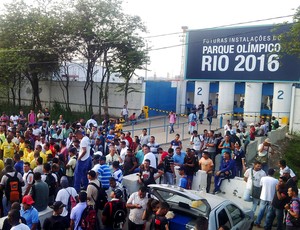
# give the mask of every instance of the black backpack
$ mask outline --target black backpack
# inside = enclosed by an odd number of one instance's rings
[[[50,173],[46,175],[46,177],[45,181],[48,185],[49,191],[49,196],[55,195],[56,191],[56,182],[55,177],[51,174],[53,173]]]
[[[97,188],[98,193],[96,199],[92,196],[93,201],[94,199],[95,205],[95,209],[98,210],[98,209],[103,210],[103,209],[105,205],[108,201],[106,192],[105,191],[102,187],[97,186],[95,183],[91,182],[91,183],[88,184],[91,185],[92,185]]]
[[[7,201],[10,201],[11,203],[16,202],[20,202],[22,197],[21,183],[18,177],[17,178],[18,173],[17,170],[14,174],[14,176],[12,176],[9,174],[8,173],[6,174],[7,178],[5,189],[5,195],[7,199]]]
[[[107,205],[109,205],[110,216],[113,218],[113,229],[123,229],[123,227],[125,223],[127,215],[125,203],[121,201],[112,201],[107,203]]]

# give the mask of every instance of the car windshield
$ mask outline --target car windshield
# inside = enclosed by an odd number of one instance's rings
[[[178,194],[175,192],[166,191],[160,190],[155,191],[160,195],[162,199],[169,203],[174,203],[178,205],[180,207],[187,209],[195,209],[199,211],[204,214],[206,213],[208,207],[207,206],[205,201],[204,203],[201,199],[195,200],[194,200],[187,196],[181,195],[183,194]]]

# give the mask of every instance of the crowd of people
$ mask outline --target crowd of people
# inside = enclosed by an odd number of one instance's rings
[[[206,191],[211,193],[211,181],[214,176],[214,188],[213,193],[219,193],[221,184],[224,179],[230,179],[236,176],[245,177],[247,184],[248,194],[245,200],[252,201],[254,211],[260,202],[260,213],[255,223],[258,227],[271,198],[279,188],[285,193],[286,201],[290,197],[295,195],[294,188],[289,189],[292,182],[287,182],[291,179],[284,176],[288,171],[293,172],[281,161],[281,166],[283,175],[276,184],[273,179],[272,185],[264,185],[263,177],[273,177],[272,171],[268,167],[268,157],[265,162],[257,161],[254,165],[253,169],[246,165],[245,156],[246,145],[251,141],[245,122],[241,119],[237,125],[241,129],[241,133],[233,132],[229,121],[224,128],[225,135],[206,130],[201,134],[192,128],[190,142],[185,151],[179,134],[176,134],[169,147],[166,151],[157,142],[155,137],[147,134],[148,129],[143,129],[139,136],[132,137],[130,132],[123,133],[123,126],[118,119],[111,119],[98,123],[94,115],[88,120],[81,119],[71,123],[65,121],[61,114],[57,120],[51,120],[51,114],[47,108],[36,113],[32,109],[26,117],[22,110],[16,115],[7,116],[4,111],[0,119],[1,123],[0,130],[1,154],[0,167],[1,216],[9,217],[2,229],[88,229],[87,226],[105,229],[117,229],[123,226],[128,215],[128,229],[168,229],[167,215],[169,208],[168,204],[151,199],[148,195],[148,185],[158,182],[175,185],[177,179],[178,186],[187,189],[191,189],[196,172],[200,169],[207,173],[207,184]],[[123,177],[132,173],[138,174],[137,182],[142,187],[131,195],[123,184]],[[258,149],[261,155],[268,156],[273,152],[270,140],[266,139]],[[38,214],[49,207],[53,208],[53,215],[40,226]],[[288,217],[299,215],[299,204],[294,202],[288,207],[284,204],[283,209],[288,209],[287,220],[288,227]],[[260,197],[253,197],[253,185],[263,188]],[[172,112],[168,115],[171,123],[176,124],[176,114]],[[275,212],[278,219],[277,209],[266,216],[271,224]],[[199,116],[199,122],[203,123],[203,117]],[[215,157],[220,154],[220,162]],[[176,178],[176,168],[180,178]],[[126,116],[125,107],[122,116]],[[171,133],[175,132],[172,125]],[[294,182],[296,177],[291,174]]]

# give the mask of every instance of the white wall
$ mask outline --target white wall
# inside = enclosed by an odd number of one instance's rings
[[[58,82],[54,81],[41,81],[39,86],[40,88],[40,98],[42,102],[42,107],[51,107],[50,104],[56,101],[64,104],[64,96],[63,91],[61,87]],[[85,111],[84,102],[84,93],[83,89],[85,82],[71,81],[69,87],[70,101],[71,111]],[[108,108],[110,115],[115,116],[120,116],[121,110],[124,104],[124,92],[117,92],[118,83],[109,83],[109,97],[108,104],[112,106]],[[138,115],[143,105],[141,99],[144,98],[144,93],[142,83],[132,83],[130,86],[135,88],[138,92],[133,92],[128,95],[128,108],[130,115],[135,111]],[[25,104],[31,104],[32,92],[30,84],[27,83],[23,86],[21,94],[22,102]],[[93,96],[93,107],[94,113],[99,113],[99,91],[100,83],[94,83]],[[89,100],[90,90],[88,90],[88,104]]]

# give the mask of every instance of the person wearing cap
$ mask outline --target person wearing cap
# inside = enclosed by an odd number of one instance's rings
[[[258,153],[256,159],[262,163],[262,168],[266,173],[268,172],[269,164],[269,157],[274,154],[274,148],[273,150],[271,142],[269,138],[266,138],[263,143],[259,144],[258,149]]]
[[[74,188],[75,188],[78,193],[79,193],[81,184],[82,184],[84,189],[86,189],[88,184],[87,174],[88,170],[90,170],[92,166],[92,163],[90,155],[90,141],[88,137],[87,136],[83,136],[82,132],[78,129],[75,134],[76,134],[77,139],[80,140],[80,150],[76,164],[74,175]]]
[[[33,207],[34,201],[31,196],[32,195],[25,195],[22,200],[23,207],[22,208],[20,212],[21,215],[26,221],[27,226],[32,230],[36,230],[38,225],[39,221],[38,211]]]
[[[30,194],[35,202],[34,206],[39,212],[44,210],[48,207],[49,191],[48,184],[45,182],[41,180],[41,173],[39,172],[35,172],[34,175],[34,179],[35,183],[32,185]]]
[[[185,169],[184,166],[181,166],[178,168],[180,177],[178,185],[180,187],[186,189],[187,187],[188,182],[187,177],[185,173]]]
[[[104,225],[104,229],[107,230],[111,230],[115,229],[113,225],[115,220],[115,213],[121,210],[127,217],[127,210],[125,202],[122,201],[123,192],[120,189],[116,188],[110,194],[111,201],[107,202],[104,207],[102,214],[102,222]],[[124,222],[123,225],[125,223],[125,219],[124,218]]]
[[[107,190],[109,187],[109,180],[111,176],[111,172],[110,168],[106,163],[106,158],[105,156],[101,156],[100,159],[100,169],[99,167],[97,174],[98,172],[98,180],[101,182],[103,189]]]
[[[282,172],[282,176],[286,178],[287,179],[287,183],[286,184],[287,188],[292,187],[298,187],[297,184],[297,179],[296,181],[294,176],[294,178],[292,177],[291,176],[291,171],[288,167],[288,169],[284,169]]]
[[[213,171],[214,165],[213,161],[209,158],[209,155],[207,151],[203,151],[201,159],[199,161],[199,168],[204,171],[206,172],[207,176],[207,183],[206,192],[209,193],[211,184],[211,179],[213,175]]]
[[[79,203],[73,208],[72,208],[70,216],[70,228],[72,229],[79,230],[82,228],[79,226],[81,218],[83,212],[87,206],[87,193],[83,191],[79,193]]]
[[[65,230],[65,229],[69,228],[69,220],[65,217],[61,216],[62,213],[64,208],[66,205],[64,204],[60,201],[56,201],[50,207],[53,209],[53,213],[51,217],[46,218],[43,225],[43,229],[46,230]]]
[[[87,199],[88,205],[92,206],[96,206],[95,205],[97,199],[98,193],[98,188],[100,188],[100,183],[98,179],[97,178],[96,172],[92,170],[91,170],[87,172],[87,177],[89,181],[86,192],[87,192]]]
[[[265,213],[265,211],[269,209],[275,193],[276,193],[276,187],[278,183],[278,180],[274,178],[274,176],[275,170],[271,168],[267,170],[269,171],[268,172],[267,176],[261,178],[260,184],[262,187],[260,198],[260,205],[259,212],[257,218],[254,223],[255,226],[260,227],[260,225]]]

